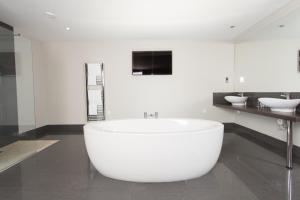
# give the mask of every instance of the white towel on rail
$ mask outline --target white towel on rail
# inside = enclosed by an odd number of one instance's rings
[[[97,115],[98,114],[97,109],[97,104],[89,104],[88,111],[89,115]]]
[[[87,79],[88,77],[88,84],[89,86],[94,85],[96,85],[96,76],[94,76],[88,75]]]
[[[88,76],[93,76],[97,77],[96,76],[100,77],[101,80],[101,64],[88,64]]]
[[[101,90],[88,90],[88,99],[89,105],[95,104],[98,105],[102,105]]]

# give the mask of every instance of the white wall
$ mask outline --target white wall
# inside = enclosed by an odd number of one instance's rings
[[[276,119],[244,113],[233,116],[233,112],[212,107],[212,95],[214,91],[220,92],[240,91],[267,92],[290,91],[299,91],[300,79],[297,70],[297,51],[300,45],[300,41],[294,40],[275,40],[273,41],[250,41],[236,44],[234,49],[234,44],[207,42],[185,41],[111,41],[93,43],[85,42],[71,42],[33,43],[33,55],[34,71],[36,123],[38,127],[48,124],[79,124],[86,123],[86,103],[84,62],[96,62],[101,60],[105,61],[107,118],[111,119],[115,118],[142,117],[144,111],[153,112],[158,111],[161,117],[195,117],[218,120],[225,122],[235,122],[258,131],[285,141],[285,131],[279,129],[276,124]],[[173,50],[173,76],[131,76],[131,50],[159,50],[168,49]],[[299,125],[295,125],[295,145],[300,145]],[[241,85],[238,81],[238,76],[244,76],[247,81]],[[224,81],[226,75],[233,79],[228,85]]]
[[[212,95],[213,91],[222,92],[228,92],[233,90],[258,92],[299,91],[300,79],[297,69],[297,51],[300,46],[300,40],[278,40],[266,41],[260,40],[240,43],[235,45],[235,57],[234,55],[234,44],[206,42],[184,41],[122,41],[89,43],[85,42],[60,42],[44,43],[34,42],[32,46],[33,51],[36,123],[37,127],[49,124],[81,124],[86,123],[86,103],[84,62],[96,62],[101,60],[105,61],[107,118],[111,119],[115,118],[142,117],[144,111],[153,112],[158,111],[161,117],[195,117],[218,120],[225,122],[235,122],[281,140],[285,140],[285,131],[278,128],[275,119],[244,113],[233,115],[233,112],[212,107]],[[131,76],[131,50],[158,50],[169,49],[173,51],[173,76]],[[300,145],[299,125],[296,124],[294,137],[296,145]],[[233,80],[228,85],[224,82],[225,76],[229,76]],[[238,80],[238,76],[244,76],[246,81],[241,85]]]
[[[78,42],[68,42],[46,43],[42,45],[46,65],[46,76],[42,70],[35,66],[35,77],[40,80],[45,78],[46,82],[46,93],[41,88],[36,90],[39,99],[35,103],[47,102],[47,124],[81,124],[86,122],[86,103],[84,62],[105,61],[106,85],[106,107],[108,119],[116,118],[143,117],[143,111],[154,112],[158,110],[160,117],[196,117],[232,122],[234,117],[231,112],[221,110],[212,106],[212,92],[233,91],[233,83],[225,83],[225,76],[233,77],[234,51],[234,45],[225,43],[188,41],[107,41],[98,43]],[[131,76],[131,50],[167,50],[173,50],[173,76]],[[44,109],[36,109],[37,119],[45,118],[42,113]]]
[[[39,41],[31,40],[32,42],[32,53],[33,71],[34,91],[35,113],[36,127],[40,127],[46,125],[48,125],[48,99],[47,82],[47,78],[46,65],[45,61],[43,44]]]
[[[235,91],[262,92],[278,92],[282,91],[293,92],[299,92],[300,88],[300,74],[297,70],[297,53],[300,48],[300,39],[275,39],[273,40],[258,40],[248,41],[236,44],[235,63]],[[286,136],[284,130],[279,130],[276,124],[276,119],[249,114],[243,113],[236,116],[235,122],[237,123],[274,137],[278,139],[285,140]],[[294,133],[294,143],[300,147],[300,125],[295,124]],[[245,77],[245,83],[239,83],[238,79],[241,75]]]

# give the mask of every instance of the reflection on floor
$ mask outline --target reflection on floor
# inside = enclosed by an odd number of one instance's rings
[[[224,137],[224,142],[222,152],[218,162],[211,172],[200,178],[180,182],[168,183],[134,183],[115,180],[105,177],[100,174],[90,165],[84,144],[84,140],[82,135],[58,135],[47,136],[42,139],[57,139],[62,141],[29,158],[5,171],[0,174],[0,195],[1,199],[10,200],[30,200],[34,199],[45,200],[97,200],[101,199],[106,200],[292,200],[296,200],[300,199],[300,166],[296,163],[292,171],[285,169],[285,158],[233,133],[226,133]]]
[[[31,141],[18,141],[8,145],[0,149],[0,172],[1,172],[18,163],[22,161],[32,155],[39,152],[53,144],[59,141],[57,140],[35,140]]]

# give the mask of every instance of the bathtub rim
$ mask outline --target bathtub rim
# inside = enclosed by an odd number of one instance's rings
[[[151,119],[131,118],[127,118],[123,119],[104,120],[107,121],[117,121],[138,120],[157,120],[161,119],[170,120],[191,120],[198,121],[196,120],[209,122],[214,124],[216,125],[210,128],[207,128],[191,130],[187,130],[169,131],[144,131],[146,132],[138,131],[128,131],[112,130],[106,129],[99,127],[96,128],[91,125],[96,124],[102,123],[103,121],[88,122],[88,123],[84,125],[83,130],[84,128],[84,134],[86,134],[86,130],[89,131],[101,132],[103,135],[103,133],[120,134],[141,135],[148,135],[146,136],[155,135],[169,135],[190,134],[198,134],[202,132],[206,132],[217,131],[221,129],[223,133],[224,131],[224,124],[220,122],[212,120],[201,119],[195,118],[167,118]]]

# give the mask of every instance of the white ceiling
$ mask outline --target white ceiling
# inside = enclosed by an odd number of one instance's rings
[[[262,21],[254,26],[250,27],[252,29],[245,32],[237,37],[235,43],[242,42],[253,40],[258,40],[291,39],[299,39],[300,35],[300,0],[294,2],[272,14],[272,16],[266,18]]]
[[[90,40],[113,39],[190,39],[213,40],[231,40],[250,27],[269,15],[289,2],[291,0],[0,0],[0,20],[12,25],[18,29],[22,34],[41,40]],[[56,15],[55,19],[51,19],[45,15],[46,10],[52,12]],[[71,31],[66,31],[65,27],[70,27]],[[228,28],[232,25],[236,25],[234,29]]]

